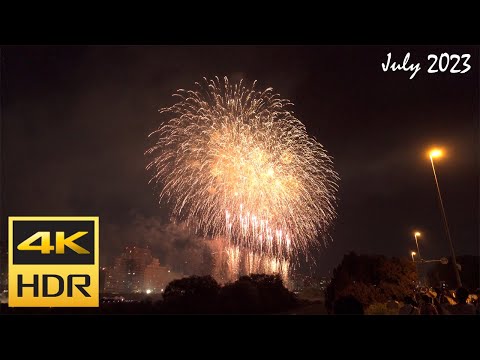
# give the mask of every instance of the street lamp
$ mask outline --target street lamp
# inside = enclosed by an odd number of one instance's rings
[[[459,271],[457,265],[453,244],[451,238],[447,220],[442,198],[436,173],[433,158],[440,158],[443,154],[443,150],[435,148],[430,151],[429,154],[435,181],[439,200],[442,216],[445,232],[450,245],[452,256],[452,261],[456,277],[457,287],[462,287]]]
[[[417,262],[415,262],[414,257],[414,256],[418,254],[417,253],[413,251],[411,251],[412,261],[415,266],[415,270],[417,274],[417,283],[419,287],[421,285],[420,281],[420,277],[419,275]]]
[[[418,237],[422,236],[421,235],[421,233],[417,231],[417,232],[414,233],[415,241],[416,241],[417,251],[418,254],[420,259],[422,259],[419,248],[418,241]]]

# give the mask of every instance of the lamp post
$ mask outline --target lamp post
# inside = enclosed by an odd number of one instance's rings
[[[432,149],[429,153],[431,163],[437,190],[440,206],[444,227],[447,238],[448,239],[452,255],[452,261],[456,277],[457,287],[461,287],[462,286],[459,272],[456,260],[455,252],[451,238],[447,220],[442,198],[436,173],[433,159],[441,157],[443,154],[442,150],[438,149]]]
[[[417,286],[418,286],[422,285],[420,283],[420,277],[418,273],[418,266],[416,261],[415,263],[414,256],[418,254],[417,253],[413,251],[411,251],[412,262],[414,263],[416,272],[417,274]]]
[[[416,241],[417,251],[419,258],[422,259],[419,248],[418,241],[418,237],[422,236],[421,235],[421,233],[417,231],[417,232],[414,233],[415,241]]]

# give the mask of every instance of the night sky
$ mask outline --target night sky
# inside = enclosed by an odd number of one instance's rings
[[[146,136],[158,127],[162,119],[157,109],[175,103],[171,94],[180,88],[190,88],[203,77],[227,76],[234,80],[258,81],[258,88],[272,87],[283,97],[293,101],[295,114],[334,158],[335,169],[341,177],[338,206],[338,217],[331,231],[332,241],[322,250],[318,260],[318,272],[325,275],[337,265],[346,252],[408,256],[415,247],[413,229],[422,231],[421,251],[424,258],[432,259],[450,255],[448,243],[444,235],[431,167],[425,151],[433,145],[443,146],[447,154],[436,165],[452,237],[457,254],[479,254],[479,156],[479,51],[474,47],[324,46],[80,46],[63,47],[24,46],[3,48],[2,90],[3,114],[3,196],[2,223],[11,215],[100,215],[102,261],[121,251],[121,244],[133,237],[163,236],[154,229],[167,220],[166,212],[158,204],[145,167],[148,161],[144,153],[150,143]],[[470,71],[465,74],[438,73],[428,74],[427,54],[472,54]],[[381,66],[390,51],[394,60],[401,62],[407,51],[411,52],[410,63],[421,62],[422,68],[411,81],[407,72],[383,72]]]

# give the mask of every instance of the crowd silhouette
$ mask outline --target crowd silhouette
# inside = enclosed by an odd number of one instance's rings
[[[465,287],[460,287],[454,292],[449,292],[446,290],[431,291],[419,294],[415,297],[407,296],[404,300],[404,304],[399,310],[399,315],[471,315],[480,314],[480,303],[478,295],[480,294],[480,290],[478,290],[471,296],[470,292]]]

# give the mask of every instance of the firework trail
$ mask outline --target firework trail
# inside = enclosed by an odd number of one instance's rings
[[[271,88],[261,91],[255,90],[255,81],[250,89],[241,82],[231,85],[226,77],[222,81],[218,79],[196,83],[197,91],[180,90],[175,94],[179,99],[177,103],[159,111],[170,115],[170,119],[149,135],[156,137],[156,144],[145,153],[154,157],[146,169],[154,172],[151,181],[160,185],[159,201],[165,200],[169,204],[174,217],[187,222],[188,226],[205,236],[224,239],[225,251],[231,253],[230,259],[236,259],[238,248],[247,253],[245,262],[248,268],[255,268],[254,263],[262,263],[261,257],[269,259],[270,265],[261,267],[274,271],[287,268],[290,263],[319,244],[336,215],[335,206],[338,176],[333,167],[332,159],[318,142],[307,134],[305,127],[288,108],[293,104],[273,93]]]

